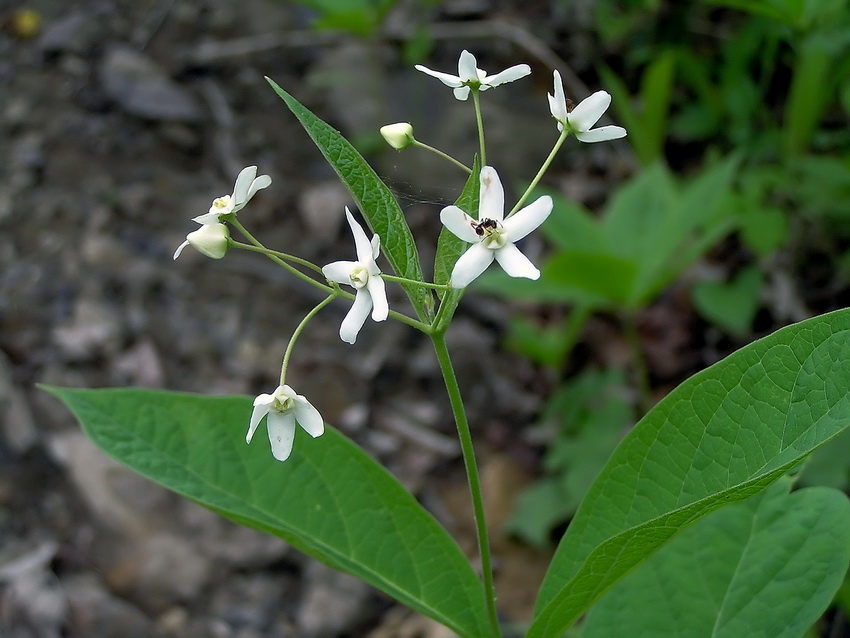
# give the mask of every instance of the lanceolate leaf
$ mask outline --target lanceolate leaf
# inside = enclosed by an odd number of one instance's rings
[[[629,635],[662,638],[769,636],[773,638],[796,638],[803,635],[829,605],[844,578],[850,556],[850,502],[845,494],[832,488],[808,488],[789,494],[792,479],[784,478],[753,499],[718,510],[691,527],[629,575],[593,607],[583,628],[582,638],[607,638],[621,634],[622,627],[629,627]]]
[[[620,445],[588,493],[561,542],[540,591],[534,620],[529,637],[558,636],[621,578],[674,536],[679,530],[725,504],[740,501],[762,490],[804,457],[840,433],[850,422],[850,310],[843,310],[792,325],[746,347],[684,382],[647,414]]]
[[[300,122],[349,190],[371,229],[381,237],[382,252],[398,275],[416,281],[424,281],[414,239],[399,204],[388,188],[352,145],[335,129],[315,115],[270,79],[266,78],[274,90],[284,101]],[[420,286],[404,285],[405,289],[421,320],[428,316],[427,290]]]
[[[250,446],[244,440],[252,401],[247,397],[212,397],[134,389],[90,390],[45,388],[69,406],[93,441],[115,459],[143,475],[236,522],[276,535],[295,547],[333,567],[359,577],[403,603],[435,619],[465,637],[487,635],[488,621],[482,585],[458,546],[446,532],[386,470],[335,429],[327,427],[324,435],[314,440],[299,430],[292,455],[284,464],[273,460],[265,432],[259,432]]]
[[[456,262],[469,246],[468,244],[443,227],[439,235],[434,267],[434,283],[445,284],[449,282],[452,271]],[[472,172],[461,194],[455,204],[472,217],[477,219],[478,215],[480,184],[479,185],[480,163],[477,154],[473,162]],[[440,291],[442,307],[441,314],[444,323],[450,319],[463,294],[464,290],[452,290],[447,293]]]

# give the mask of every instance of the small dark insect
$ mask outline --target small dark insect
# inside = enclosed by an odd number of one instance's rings
[[[487,230],[495,230],[498,226],[498,222],[489,218],[485,218],[485,219],[478,223],[473,225],[475,231],[478,236],[484,236]]]
[[[567,98],[566,101],[566,109],[568,113],[572,112],[575,107],[575,104],[571,99]]]

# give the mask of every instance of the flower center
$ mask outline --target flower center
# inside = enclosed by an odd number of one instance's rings
[[[211,212],[217,212],[221,214],[227,214],[231,207],[231,195],[224,195],[224,196],[217,198],[214,200],[211,208]]]
[[[474,228],[476,233],[481,239],[481,241],[487,248],[495,250],[504,246],[507,242],[504,229],[501,223],[492,219],[486,218],[475,224]]]
[[[276,395],[272,404],[271,409],[279,413],[286,413],[291,411],[295,408],[294,401],[291,397],[284,395]]]
[[[356,289],[360,289],[367,285],[369,277],[368,269],[359,262],[352,270],[349,275],[349,278],[352,286]]]

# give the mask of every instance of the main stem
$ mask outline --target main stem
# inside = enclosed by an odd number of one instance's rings
[[[483,122],[480,104],[479,93],[479,88],[471,88],[471,92],[473,97],[473,101],[476,114],[476,121],[478,130],[481,162],[482,166],[487,164],[486,159],[486,150],[485,143]]]
[[[457,428],[470,489],[482,570],[482,576],[491,627],[491,634],[495,637],[501,636],[495,603],[495,590],[493,580],[492,562],[481,487],[470,430],[460,391],[445,341],[444,333],[440,332],[431,335],[434,346],[449,397]]]

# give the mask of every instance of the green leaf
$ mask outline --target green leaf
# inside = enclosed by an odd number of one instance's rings
[[[617,304],[625,305],[630,296],[637,271],[637,266],[633,261],[609,254],[578,251],[560,252],[548,262],[544,270],[547,281],[569,288],[581,290]]]
[[[399,276],[417,281],[424,282],[415,242],[402,210],[389,189],[352,145],[336,130],[315,115],[279,86],[273,80],[266,78],[268,82],[295,115],[349,190],[372,231],[380,235],[382,252]],[[430,298],[423,287],[406,283],[404,287],[420,319],[430,318]]]
[[[442,226],[438,240],[434,266],[434,284],[448,284],[455,264],[461,255],[465,252],[469,245]],[[461,194],[454,204],[476,220],[478,215],[480,186],[479,184],[480,162],[477,154],[473,161],[472,171]],[[442,303],[455,304],[450,308],[453,311],[464,291],[451,291]],[[445,293],[440,293],[441,299]]]
[[[795,638],[801,636],[824,612],[841,584],[850,558],[850,502],[844,494],[831,488],[808,488],[789,494],[790,478],[778,482],[763,494],[713,513],[679,536],[621,582],[591,610],[582,634],[583,638],[606,638],[620,634],[622,627],[629,627],[629,635],[661,638],[768,636],[772,638]]]
[[[266,437],[260,432],[250,447],[244,438],[253,403],[249,397],[215,397],[130,389],[85,390],[45,387],[70,408],[94,442],[115,459],[156,482],[236,522],[278,536],[295,547],[333,567],[359,577],[403,603],[435,619],[464,636],[486,635],[488,623],[482,585],[461,551],[449,535],[386,470],[335,429],[328,427],[324,435],[314,440],[299,430],[292,455],[284,464],[273,460]]]
[[[584,499],[561,542],[540,591],[530,637],[559,635],[622,577],[672,538],[679,530],[726,504],[743,500],[761,491],[810,453],[840,433],[850,422],[850,393],[846,387],[850,374],[850,310],[842,310],[792,325],[746,347],[684,382],[647,414],[621,443]]]
[[[750,333],[754,319],[759,307],[759,294],[762,284],[762,275],[757,267],[751,265],[741,270],[731,282],[704,281],[696,284],[692,292],[692,298],[696,308],[702,316],[734,336],[742,337]]]

